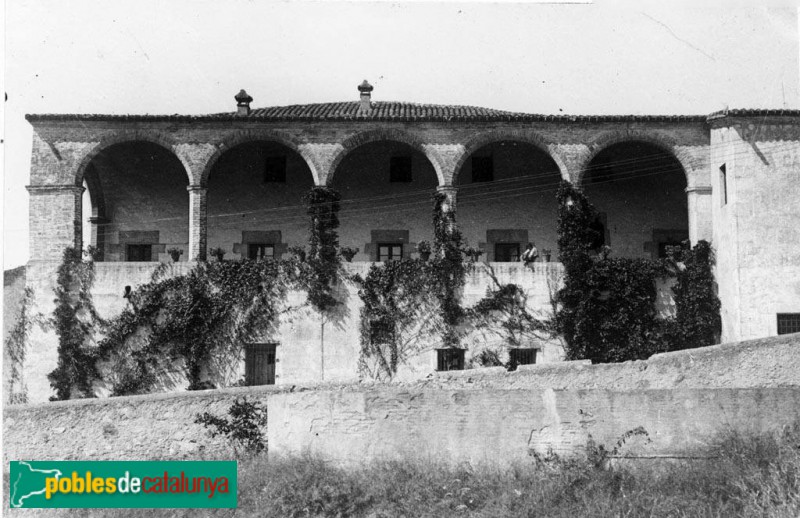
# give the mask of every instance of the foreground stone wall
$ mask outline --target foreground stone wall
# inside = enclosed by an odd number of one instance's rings
[[[270,399],[269,454],[298,454],[307,452],[345,464],[356,464],[367,460],[404,457],[440,458],[450,461],[506,463],[523,460],[531,454],[569,456],[583,454],[589,439],[610,449],[628,431],[642,427],[648,435],[634,436],[619,453],[636,457],[701,455],[724,433],[759,434],[777,430],[800,420],[800,387],[765,389],[695,389],[618,392],[606,390],[430,390],[414,391],[395,388],[354,392],[321,391],[279,395]]]
[[[800,421],[800,371],[797,352],[800,334],[660,355],[645,362],[593,366],[574,362],[529,367],[510,373],[487,369],[441,374],[414,383],[255,387],[15,406],[4,408],[4,462],[17,459],[175,459],[230,458],[233,452],[223,439],[212,439],[203,427],[193,423],[196,413],[225,414],[235,397],[246,396],[267,406],[269,415],[268,438],[272,454],[311,452],[345,463],[380,457],[411,454],[458,460],[508,462],[551,451],[564,455],[581,454],[589,438],[610,447],[626,432],[642,426],[649,435],[632,437],[621,453],[642,457],[692,455],[726,432],[757,433],[773,431]]]

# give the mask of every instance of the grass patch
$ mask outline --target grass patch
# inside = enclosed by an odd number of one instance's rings
[[[749,517],[800,517],[800,426],[775,436],[745,437],[731,434],[709,452],[711,459],[678,464],[644,465],[635,469],[601,469],[593,462],[570,460],[535,461],[531,459],[508,468],[464,465],[454,466],[434,462],[410,461],[375,462],[355,469],[343,469],[310,456],[276,459],[259,456],[241,460],[239,464],[239,508],[235,510],[88,510],[63,511],[62,515],[77,516],[146,517],[160,516],[315,517],[360,517],[369,518],[467,516],[472,517]]]

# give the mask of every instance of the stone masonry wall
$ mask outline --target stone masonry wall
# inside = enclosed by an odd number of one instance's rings
[[[775,120],[732,120],[724,126],[712,130],[712,158],[714,243],[717,254],[716,278],[718,279],[723,321],[723,340],[744,339],[777,334],[777,313],[800,313],[800,214],[797,210],[800,189],[800,120]],[[723,185],[720,168],[725,165],[727,186]],[[727,203],[722,194],[727,190]]]
[[[650,438],[633,437],[621,453],[637,456],[667,456],[689,454],[712,443],[720,434],[733,432],[754,433],[774,431],[800,420],[800,371],[796,351],[800,343],[800,334],[782,337],[660,355],[643,362],[596,366],[571,362],[550,366],[536,366],[509,373],[488,369],[442,374],[415,383],[254,387],[4,407],[4,462],[17,459],[180,459],[231,458],[232,450],[222,439],[211,439],[202,426],[193,423],[195,414],[207,411],[221,416],[237,396],[267,404],[270,454],[311,452],[346,464],[380,457],[406,455],[442,457],[447,460],[511,462],[551,450],[563,455],[581,454],[590,436],[596,443],[611,446],[626,432],[642,425]]]
[[[359,379],[358,366],[360,346],[360,312],[362,305],[356,284],[347,282],[340,288],[344,305],[340,318],[324,322],[311,308],[303,307],[306,297],[305,292],[290,292],[286,305],[298,308],[282,316],[277,335],[264,337],[264,341],[277,342],[276,384],[285,385],[326,381],[349,381]],[[552,313],[552,296],[562,283],[562,266],[558,263],[537,262],[532,270],[519,263],[479,263],[467,279],[463,295],[463,306],[470,307],[486,296],[486,289],[493,286],[490,271],[503,284],[512,283],[520,285],[527,293],[529,311],[548,319]],[[100,317],[107,319],[117,315],[129,304],[123,296],[128,285],[133,289],[149,281],[158,263],[114,262],[97,262],[95,266],[95,280],[92,296]],[[30,402],[46,401],[52,393],[46,375],[56,367],[58,339],[53,330],[46,330],[36,327],[31,334],[24,373]],[[29,266],[28,285],[35,291],[36,310],[45,315],[52,315],[56,262],[32,262]],[[419,346],[411,350],[398,374],[399,379],[411,380],[426,376],[435,371],[437,365],[436,340],[423,335],[418,342]],[[501,361],[508,360],[508,349],[503,334],[481,331],[466,335],[463,344],[467,350],[465,357],[467,363],[487,348],[499,353]],[[563,359],[562,343],[553,339],[532,339],[526,346],[538,349],[537,363],[551,363]],[[659,283],[658,310],[665,316],[674,311],[669,283]],[[183,261],[168,264],[166,276],[186,274],[197,263]],[[344,263],[347,272],[365,277],[372,262]],[[244,376],[243,363],[227,374],[227,378],[215,380],[218,384],[229,385]],[[186,386],[171,375],[170,385]]]

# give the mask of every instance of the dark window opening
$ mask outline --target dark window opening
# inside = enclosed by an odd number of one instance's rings
[[[493,171],[493,159],[492,155],[487,157],[472,157],[472,182],[490,182],[494,180]]]
[[[440,371],[464,370],[464,349],[437,349],[437,370]]]
[[[274,257],[274,244],[258,243],[248,243],[247,247],[247,251],[248,259],[256,260],[273,259]]]
[[[721,198],[721,205],[725,206],[728,202],[727,183],[727,179],[726,166],[724,163],[720,168],[720,176]]]
[[[800,333],[800,313],[779,313],[777,316],[778,335],[797,333]]]
[[[390,182],[412,182],[412,161],[410,156],[398,156],[390,158]]]
[[[377,245],[378,251],[378,256],[377,260],[381,262],[387,261],[400,260],[403,256],[403,247],[402,243],[380,243]]]
[[[658,242],[658,258],[667,258],[668,256],[667,251],[667,247],[679,247],[683,246],[683,242],[671,240],[670,241]]]
[[[591,245],[591,250],[597,250],[606,245],[606,227],[600,215],[590,224],[590,229],[593,233],[593,239]]]
[[[254,385],[270,385],[275,384],[276,347],[276,343],[268,343],[264,344],[246,344],[245,349],[245,384],[249,386]]]
[[[382,317],[369,321],[369,336],[371,344],[386,344],[391,342],[394,335],[394,327],[393,320],[388,317]]]
[[[537,349],[529,348],[510,349],[510,367],[512,371],[519,365],[527,365],[536,363],[536,359]]]
[[[152,245],[148,244],[127,244],[127,261],[134,262],[147,262],[152,261]]]
[[[496,243],[495,246],[494,262],[516,262],[520,260],[520,243]]]
[[[286,156],[277,156],[275,157],[265,157],[264,180],[265,183],[286,183]]]

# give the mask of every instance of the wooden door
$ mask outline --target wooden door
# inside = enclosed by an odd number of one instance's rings
[[[255,344],[247,344],[245,348],[245,379],[246,385],[270,385],[275,383],[276,348],[277,344],[273,343],[260,343]]]

